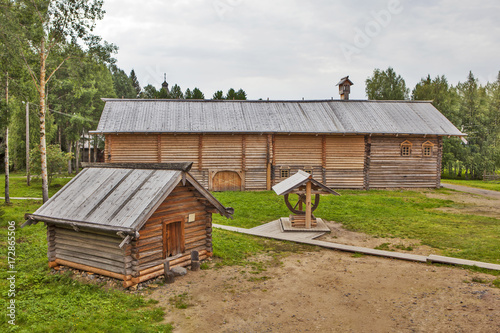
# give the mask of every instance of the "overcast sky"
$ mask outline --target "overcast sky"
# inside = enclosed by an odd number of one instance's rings
[[[358,1],[318,0],[305,1],[289,0],[104,0],[105,17],[98,24],[95,32],[106,40],[118,46],[117,65],[128,74],[134,69],[142,86],[152,84],[160,88],[165,71],[170,86],[176,83],[183,89],[199,87],[208,99],[216,90],[245,89],[249,99],[339,99],[338,89],[335,85],[341,77],[349,75],[354,84],[351,90],[351,99],[366,99],[365,82],[375,68],[386,69],[390,66],[405,79],[407,86],[411,89],[425,76],[445,75],[452,85],[465,80],[470,69],[482,84],[494,81],[500,68],[500,0],[467,1],[463,0],[421,0],[417,1],[395,0]]]

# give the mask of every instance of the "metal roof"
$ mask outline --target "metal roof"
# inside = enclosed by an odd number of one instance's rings
[[[313,101],[230,101],[208,100],[152,100],[104,99],[106,103],[98,127],[93,133],[287,133],[344,134],[408,134],[465,136],[428,101],[345,101],[335,100]]]
[[[30,220],[51,222],[56,221],[99,229],[130,231],[138,231],[149,217],[184,177],[224,215],[229,217],[228,210],[200,185],[190,175],[179,170],[147,169],[147,164],[142,168],[129,168],[106,165],[105,167],[93,167],[84,169],[34,213],[28,216]]]

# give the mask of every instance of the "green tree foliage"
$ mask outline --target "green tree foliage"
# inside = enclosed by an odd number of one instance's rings
[[[224,97],[223,91],[219,90],[214,93],[212,99],[216,100],[220,100],[224,99],[229,100],[246,100],[247,98],[246,92],[242,89],[241,88],[237,91],[234,90],[236,89],[230,88],[225,96]]]
[[[480,85],[474,75],[470,72],[465,82],[459,84],[455,87],[448,85],[446,78],[442,76],[431,80],[430,76],[420,81],[412,91],[412,100],[433,100],[433,105],[439,110],[456,126],[468,135],[466,144],[458,138],[445,138],[443,142],[443,169],[448,171],[448,175],[461,177],[465,173],[466,178],[479,178],[485,173],[491,173],[500,166],[500,151],[498,146],[500,133],[499,123],[500,113],[500,77],[493,83],[489,83],[484,87]]]
[[[96,21],[103,18],[102,1],[96,0],[83,0],[79,1],[61,0],[30,1],[25,0],[3,0],[0,9],[0,37],[8,47],[9,53],[14,57],[22,59],[29,72],[33,83],[39,95],[38,103],[40,107],[40,143],[42,186],[44,203],[48,200],[48,189],[46,155],[46,93],[47,85],[65,62],[71,58],[79,55],[82,48],[86,47],[85,51],[101,61],[107,62],[111,61],[110,54],[116,50],[114,46],[102,41],[100,37],[92,34]]]
[[[227,93],[225,99],[230,100],[236,100],[236,93],[234,89],[232,88],[230,88]]]
[[[135,73],[134,69],[132,69],[129,77],[136,92],[136,97],[139,97],[142,90],[141,86],[140,85],[137,77]]]
[[[184,95],[180,86],[176,84],[174,84],[171,89],[170,92],[170,97],[168,98],[175,99],[184,99]]]
[[[193,99],[193,94],[189,88],[187,88],[184,94],[184,98],[187,99]]]
[[[247,100],[247,96],[245,91],[244,90],[240,88],[236,93],[235,96],[236,98],[234,99],[239,100]]]
[[[389,67],[386,71],[382,71],[379,69],[375,69],[372,77],[367,78],[365,90],[369,100],[403,100],[409,98],[409,90],[406,86],[404,79],[399,75],[396,74],[393,68]]]
[[[103,97],[111,98],[116,97],[114,88],[112,75],[108,67],[101,63],[96,62],[94,58],[84,54],[78,59],[73,59],[68,62],[65,67],[61,69],[59,74],[52,85],[49,95],[49,105],[53,113],[58,129],[57,141],[61,148],[67,151],[72,151],[77,142],[81,140],[83,134],[96,127],[105,104],[101,99]]]
[[[457,84],[457,90],[460,101],[459,111],[462,121],[463,131],[467,133],[468,144],[464,147],[466,151],[463,162],[465,166],[467,176],[474,178],[479,178],[483,172],[492,172],[495,168],[493,163],[494,159],[494,150],[492,146],[492,139],[488,129],[489,125],[486,89],[478,84],[477,80],[470,71],[466,82]]]
[[[73,157],[71,153],[65,153],[61,151],[59,146],[55,145],[47,145],[47,157],[48,173],[48,177],[49,185],[52,181],[53,177],[57,174],[61,174],[65,168],[69,160]],[[30,156],[31,160],[33,164],[32,170],[35,175],[40,175],[41,171],[40,155],[40,151],[39,147],[31,149]]]
[[[223,91],[219,90],[215,92],[212,97],[213,100],[221,100],[225,99]]]
[[[195,87],[192,92],[192,99],[203,99],[205,98],[204,95],[199,88]]]
[[[148,99],[153,99],[158,98],[158,92],[156,88],[153,85],[149,84],[148,85],[144,87],[143,91],[141,94],[141,98]]]
[[[169,99],[170,97],[170,93],[166,89],[162,87],[159,91],[158,90],[157,97],[155,98],[164,99]]]
[[[137,98],[137,93],[132,81],[126,74],[123,70],[119,68],[115,65],[111,65],[110,67],[112,74],[115,93],[118,98]]]
[[[412,100],[432,100],[432,104],[453,123],[460,128],[461,122],[458,112],[458,97],[455,88],[449,85],[445,76],[438,76],[433,79],[432,80],[429,74],[426,78],[422,78],[416,85],[412,92]],[[457,166],[457,160],[456,156],[463,154],[462,149],[463,149],[461,139],[454,137],[453,138],[445,139],[443,143],[443,150],[442,165],[447,168],[450,175]]]
[[[486,91],[488,102],[489,107],[487,113],[488,120],[488,124],[490,128],[490,136],[492,148],[494,151],[494,160],[497,167],[500,167],[500,71],[498,72],[496,81],[492,83],[488,83],[486,86]]]

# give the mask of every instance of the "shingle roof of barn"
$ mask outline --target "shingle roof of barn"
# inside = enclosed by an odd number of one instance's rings
[[[150,100],[104,99],[106,103],[98,127],[93,133],[292,133],[351,134],[415,134],[464,136],[461,132],[428,101],[339,101],[335,100],[313,101],[229,101],[207,100]]]

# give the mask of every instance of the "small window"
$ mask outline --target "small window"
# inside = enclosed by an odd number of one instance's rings
[[[280,170],[281,172],[281,178],[288,178],[290,175],[290,170],[288,169],[282,169]]]
[[[304,168],[303,171],[311,175],[313,174],[313,172],[312,168]]]
[[[429,140],[422,145],[423,156],[426,157],[431,157],[433,153],[433,148],[434,144],[432,144]]]
[[[401,156],[411,156],[411,153],[412,143],[407,140],[401,144]]]

